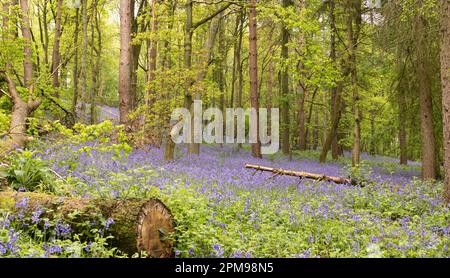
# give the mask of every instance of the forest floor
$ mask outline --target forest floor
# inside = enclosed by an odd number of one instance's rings
[[[364,162],[358,171],[350,167],[351,159],[348,154],[336,161],[323,164],[318,163],[319,152],[314,151],[294,152],[292,160],[280,154],[265,156],[263,160],[251,157],[248,145],[241,149],[234,145],[202,145],[200,156],[187,156],[185,146],[176,146],[174,162],[165,162],[163,149],[149,147],[137,149],[111,148],[99,138],[86,140],[82,143],[58,138],[49,138],[33,146],[33,157],[49,167],[59,178],[51,181],[56,195],[108,198],[146,198],[155,197],[163,201],[174,215],[176,224],[175,247],[177,257],[450,257],[450,208],[442,202],[443,183],[425,183],[420,180],[420,163],[410,162],[410,166],[400,166],[395,158],[363,155]],[[0,238],[0,256],[108,257],[117,255],[98,238],[94,241],[98,246],[96,253],[92,242],[67,241],[68,232],[61,240],[61,224],[54,223],[55,236],[50,238],[36,238],[23,228],[25,224],[2,213],[0,217],[0,229],[4,238]],[[256,172],[245,168],[245,164],[258,164],[264,166],[336,176],[358,178],[364,186],[340,185],[333,183],[282,176],[273,177],[271,173]],[[33,215],[33,223],[40,223],[39,215]]]
[[[318,152],[306,152],[294,154],[292,161],[281,155],[273,155],[260,160],[251,157],[248,150],[238,149],[234,146],[202,146],[200,157],[187,156],[185,147],[177,147],[175,162],[168,163],[163,160],[163,150],[156,148],[134,150],[126,156],[119,157],[113,152],[92,150],[84,153],[83,147],[96,145],[92,142],[82,145],[58,145],[44,150],[40,158],[50,162],[53,169],[71,181],[70,194],[85,196],[123,198],[136,197],[140,198],[157,197],[164,201],[174,214],[177,224],[176,246],[177,256],[186,257],[417,257],[448,257],[450,209],[442,204],[442,184],[423,184],[418,177],[420,173],[420,165],[400,166],[390,158],[365,156],[365,162],[357,177],[367,182],[364,187],[335,184],[281,176],[271,178],[272,174],[245,169],[246,162],[279,168],[338,176],[356,175],[349,166],[351,158],[345,157],[336,162],[321,164],[317,161]]]

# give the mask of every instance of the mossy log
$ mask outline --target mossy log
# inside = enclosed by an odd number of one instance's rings
[[[50,215],[45,216],[50,218],[58,215],[58,217],[67,218],[71,212],[78,212],[79,217],[84,221],[98,217],[99,213],[105,218],[111,218],[115,221],[108,231],[114,238],[112,244],[120,250],[130,255],[137,252],[146,251],[149,257],[154,258],[166,258],[174,256],[173,249],[173,242],[170,238],[170,233],[174,232],[173,216],[167,207],[160,201],[156,199],[145,200],[133,199],[98,199],[67,197],[60,197],[51,195],[36,193],[0,192],[0,208],[8,207],[16,210],[15,204],[24,198],[28,198],[28,204],[25,210],[34,211],[41,208],[53,211]],[[71,219],[72,223],[77,220]]]

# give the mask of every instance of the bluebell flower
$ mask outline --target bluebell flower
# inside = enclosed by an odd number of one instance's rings
[[[41,214],[45,211],[42,209],[38,209],[37,211],[33,212],[32,217],[32,222],[33,224],[37,224],[40,220],[40,218]]]
[[[107,231],[109,229],[110,225],[114,224],[114,220],[112,218],[108,218],[106,221],[105,226],[105,230]]]

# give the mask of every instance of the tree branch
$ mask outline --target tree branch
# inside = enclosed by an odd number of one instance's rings
[[[210,15],[197,22],[192,25],[192,30],[194,30],[198,28],[199,27],[212,19],[225,10],[233,4],[234,3],[229,3],[220,8],[216,11]]]

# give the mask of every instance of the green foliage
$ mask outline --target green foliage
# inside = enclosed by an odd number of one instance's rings
[[[11,187],[17,190],[36,191],[42,191],[53,192],[53,186],[51,183],[49,169],[44,161],[37,157],[35,152],[24,150],[20,150],[17,152],[12,154],[10,158],[11,164],[0,168],[0,177],[6,178]]]
[[[9,128],[10,117],[7,112],[3,110],[0,107],[0,135],[6,134]]]

